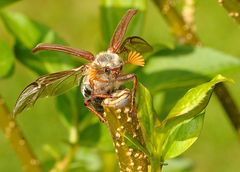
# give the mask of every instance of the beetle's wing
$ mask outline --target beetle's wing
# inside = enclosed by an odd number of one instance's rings
[[[73,55],[79,57],[81,57],[89,61],[93,61],[95,59],[94,55],[90,52],[83,50],[78,49],[62,45],[54,44],[39,43],[41,44],[39,44],[34,48],[33,48],[32,52],[34,53],[40,51],[46,50],[53,51],[57,51],[62,52]]]
[[[108,50],[111,52],[116,53],[119,49],[125,33],[130,22],[132,18],[137,12],[137,10],[133,9],[129,9],[122,18],[120,22],[118,24],[111,39]]]
[[[152,47],[143,39],[137,36],[132,36],[134,37],[129,37],[125,39],[120,48],[118,53],[123,59],[126,63],[128,63],[140,66],[144,66],[144,60],[142,54],[148,52],[152,51]]]
[[[82,77],[85,73],[86,69],[85,65],[69,70],[54,73],[46,75],[40,77],[34,82],[28,85],[22,92],[18,98],[16,102],[16,104],[13,111],[13,116],[14,116],[23,111],[24,109],[29,107],[33,105],[37,100],[39,98],[51,96],[56,96],[61,94],[65,92],[74,87],[79,85]]]
[[[150,44],[146,41],[140,37],[136,36],[131,36],[133,37],[129,37],[125,39],[120,48],[119,53],[120,54],[124,52],[125,52],[129,53],[131,51],[135,51],[142,54],[148,52],[152,51],[153,50]]]

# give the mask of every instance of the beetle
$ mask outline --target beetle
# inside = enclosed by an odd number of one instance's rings
[[[131,93],[131,106],[130,113],[134,110],[135,99],[137,84],[137,76],[134,74],[122,74],[122,69],[125,64],[132,64],[140,66],[144,66],[144,60],[141,54],[152,50],[152,47],[143,39],[137,36],[129,37],[122,41],[128,26],[132,18],[138,11],[134,9],[129,9],[122,18],[118,24],[113,34],[107,51],[101,52],[95,56],[90,52],[62,45],[41,43],[36,46],[32,51],[34,53],[45,50],[61,52],[86,59],[89,63],[70,70],[62,71],[45,75],[40,77],[26,87],[21,93],[16,102],[13,112],[14,117],[28,107],[32,106],[37,100],[39,98],[50,96],[56,96],[61,94],[76,86],[81,85],[81,92],[84,98],[84,105],[92,112],[97,115],[100,121],[104,122],[105,120],[103,116],[103,108],[101,104],[104,99],[109,98],[113,98],[113,93],[122,88],[120,88],[126,81],[133,81],[133,87]]]

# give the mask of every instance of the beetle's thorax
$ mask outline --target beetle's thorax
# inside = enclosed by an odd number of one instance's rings
[[[119,55],[114,53],[108,52],[102,52],[98,54],[97,53],[95,60],[93,61],[93,65],[96,65],[100,67],[109,67],[110,69],[113,68],[119,67],[123,65],[123,61],[119,56]]]

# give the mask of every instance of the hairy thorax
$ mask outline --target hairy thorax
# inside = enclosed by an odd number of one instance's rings
[[[89,96],[93,94],[93,90],[94,90],[94,94],[109,94],[120,88],[121,83],[115,79],[117,76],[112,74],[111,71],[112,69],[119,68],[123,65],[123,61],[117,54],[108,52],[102,52],[97,55],[95,60],[89,65],[87,74],[83,79],[81,90],[82,93],[85,98],[91,97]],[[92,84],[90,83],[91,81],[92,79]]]

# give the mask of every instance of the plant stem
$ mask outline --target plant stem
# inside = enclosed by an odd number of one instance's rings
[[[237,106],[231,97],[231,96],[226,86],[221,83],[215,86],[215,92],[219,100],[221,100],[220,102],[229,116],[230,119],[232,124],[235,128],[239,136],[240,136],[240,112],[237,107]]]
[[[164,17],[168,23],[171,28],[172,32],[173,32],[180,43],[188,44],[191,45],[195,45],[199,43],[199,41],[197,37],[191,28],[184,20],[178,12],[173,6],[173,5],[172,1],[168,0],[153,0],[156,5],[159,9],[161,13]]]
[[[22,164],[23,169],[28,172],[42,172],[42,170],[39,164],[39,162],[32,152],[32,151],[29,145],[23,135],[15,120],[11,119],[11,116],[9,111],[4,102],[0,96],[0,127],[4,133],[5,136],[12,146]]]
[[[165,18],[169,25],[173,31],[173,32],[180,42],[181,43],[183,43],[191,45],[196,45],[200,43],[196,35],[191,28],[191,27],[187,26],[182,17],[177,11],[173,5],[170,0],[153,0]],[[217,95],[218,99],[221,103],[228,117],[232,123],[236,130],[238,135],[240,136],[240,114],[239,116],[240,111],[225,85],[225,84],[222,83],[218,85],[217,89],[215,89],[215,94]],[[226,3],[224,4],[229,4],[230,0],[221,0],[219,0]],[[239,3],[240,4],[239,0],[237,5],[240,9]],[[236,0],[231,0],[232,1],[238,1]]]
[[[126,138],[126,134],[130,136],[142,146],[140,147],[144,147],[145,143],[144,142],[142,132],[138,120],[137,116],[136,111],[130,113],[130,104],[128,99],[123,101],[128,101],[128,105],[120,107],[117,107],[110,103],[119,103],[118,100],[122,100],[121,97],[118,99],[109,98],[111,99],[105,99],[103,104],[104,108],[106,123],[108,127],[112,137],[115,146],[115,150],[118,157],[120,169],[123,172],[135,171],[139,171],[146,172],[148,168],[149,161],[146,154],[138,147],[131,146]]]
[[[184,4],[182,12],[182,15],[185,22],[191,29],[193,31],[195,31],[196,28],[195,23],[195,0],[184,0]]]
[[[218,0],[219,4],[224,7],[227,11],[229,16],[235,19],[235,21],[237,21],[240,25],[240,1],[238,0]]]
[[[162,170],[162,165],[160,164],[161,160],[160,162],[159,158],[155,158],[157,159],[151,159],[151,172],[161,172]]]

